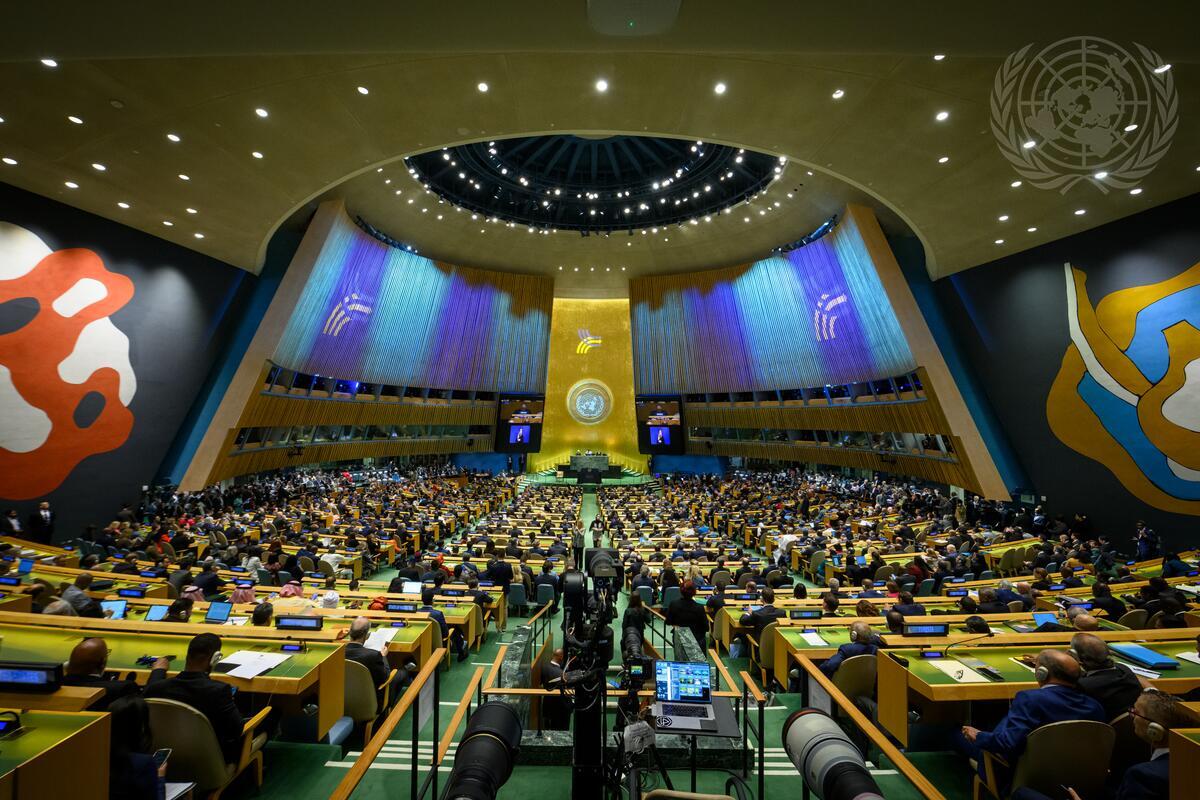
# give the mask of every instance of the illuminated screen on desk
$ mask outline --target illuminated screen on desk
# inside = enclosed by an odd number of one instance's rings
[[[656,696],[661,701],[691,703],[711,703],[711,669],[707,663],[699,662],[684,662],[656,661],[655,666]]]
[[[162,621],[166,617],[169,610],[169,606],[165,604],[154,605],[148,608],[145,615],[145,621]]]
[[[391,612],[416,612],[416,605],[409,603],[386,603],[386,611]]]
[[[943,636],[947,635],[949,631],[949,627],[948,623],[918,623],[914,624],[904,624],[903,636]]]
[[[817,609],[794,609],[790,611],[790,619],[816,619],[821,618],[822,614],[821,610]]]
[[[0,668],[0,684],[37,685],[46,685],[50,679],[50,673],[42,670],[7,668]]]
[[[323,617],[317,616],[281,616],[276,618],[276,628],[286,630],[321,630],[323,622]]]
[[[1038,626],[1056,622],[1057,618],[1056,614],[1052,612],[1035,612],[1032,616],[1034,623]]]

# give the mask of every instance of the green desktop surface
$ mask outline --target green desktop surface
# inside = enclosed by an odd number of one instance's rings
[[[1013,661],[1014,657],[1035,653],[1042,648],[1030,647],[1002,647],[977,646],[954,648],[948,659],[957,661],[961,656],[969,659],[976,658],[996,669],[1007,681],[1033,683],[1035,680],[1033,670]],[[931,665],[929,659],[922,657],[920,650],[888,650],[907,659],[909,672],[929,685],[952,685],[960,683]],[[1195,641],[1179,641],[1181,642],[1139,643],[1151,650],[1170,657],[1175,657],[1181,652],[1195,652]],[[1200,665],[1176,658],[1180,665],[1178,669],[1161,671],[1162,679],[1200,679]],[[1116,658],[1117,663],[1129,663],[1120,658]],[[937,650],[944,652],[944,648],[932,648],[926,651]],[[1053,649],[1066,650],[1065,645]]]
[[[98,720],[95,715],[42,711],[25,711],[21,713],[22,730],[19,735],[0,739],[0,775],[9,773],[32,759],[54,747],[75,733]]]
[[[62,662],[68,658],[72,649],[85,637],[85,631],[75,629],[43,628],[31,626],[0,625],[0,658],[17,661]],[[119,670],[145,670],[149,668],[136,664],[141,656],[175,656],[170,669],[173,673],[182,668],[192,634],[185,635],[88,630],[87,634],[94,634],[104,639],[109,649],[108,668]],[[264,674],[265,677],[298,679],[304,677],[339,645],[309,642],[306,652],[292,653],[286,661]],[[223,642],[222,652],[226,655],[242,650],[279,653],[282,642],[232,638]],[[212,626],[214,633],[220,634],[222,626]]]

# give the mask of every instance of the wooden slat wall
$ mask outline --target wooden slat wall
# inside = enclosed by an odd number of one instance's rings
[[[689,440],[686,452],[705,455],[739,456],[804,462],[874,470],[955,485],[980,493],[980,485],[973,467],[965,458],[966,449],[953,433],[923,367],[916,370],[926,399],[902,403],[863,403],[822,406],[719,404],[685,404],[684,419],[689,427],[742,428],[851,431],[939,434],[949,437],[955,449],[955,463],[899,453],[879,453],[845,449],[808,443],[734,441],[730,440]]]
[[[929,434],[953,435],[937,396],[930,388],[924,368],[919,367],[916,371],[923,387],[924,399],[900,403],[870,402],[802,406],[797,402],[786,404],[763,402],[757,405],[742,403],[685,403],[685,420],[688,426],[880,432],[884,431]]]
[[[474,404],[438,402],[417,403],[348,401],[291,397],[280,395],[259,394],[250,399],[237,427],[331,425],[494,425],[496,414],[496,402],[478,402]]]
[[[305,444],[301,456],[290,455],[291,447],[260,448],[255,446],[232,452],[239,429],[253,427],[296,427],[330,425],[494,425],[497,411],[496,401],[470,404],[435,400],[422,402],[373,402],[296,397],[258,392],[249,399],[235,427],[227,430],[220,455],[206,479],[206,485],[237,476],[286,467],[325,462],[396,456],[490,451],[493,446],[493,434],[480,434],[464,437],[337,442]],[[271,364],[264,364],[257,385],[263,387]]]
[[[880,453],[801,443],[730,441],[714,440],[710,443],[704,440],[689,440],[687,450],[689,454],[745,457],[798,462],[866,469],[907,476],[963,487],[974,492],[979,492],[978,482],[969,465],[895,453]],[[960,441],[953,439],[956,450],[961,453]]]
[[[470,436],[473,444],[469,447],[465,438],[445,439],[406,439],[372,442],[329,443],[305,445],[301,456],[289,456],[289,447],[276,447],[265,449],[250,448],[233,455],[226,455],[219,460],[209,480],[212,483],[237,476],[303,464],[395,456],[441,454],[490,451],[493,445],[491,435]],[[232,445],[233,435],[227,444]]]

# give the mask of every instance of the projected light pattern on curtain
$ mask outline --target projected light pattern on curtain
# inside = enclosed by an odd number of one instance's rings
[[[274,362],[296,370],[321,375],[352,376],[360,380],[396,385],[494,391],[537,392],[544,391],[553,287],[552,279],[451,266],[384,244],[363,232],[347,218],[333,227],[275,353]]]
[[[633,350],[638,394],[746,391],[852,382],[901,374],[916,367],[900,325],[890,305],[855,219],[848,216],[828,235],[795,251],[748,265],[696,273],[638,279],[631,281]]]

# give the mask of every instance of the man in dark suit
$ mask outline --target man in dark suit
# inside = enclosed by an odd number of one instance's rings
[[[560,695],[552,697],[548,696],[541,699],[541,707],[542,728],[552,730],[567,730],[569,711]],[[563,674],[564,651],[560,648],[554,651],[550,660],[544,663],[541,668],[541,688],[555,691],[559,690]]]
[[[506,561],[502,559],[496,559],[489,564],[485,574],[487,578],[501,588],[504,593],[507,594],[509,586],[515,577],[512,566]]]
[[[1127,611],[1125,604],[1120,600],[1112,596],[1111,588],[1107,583],[1099,582],[1092,585],[1093,598],[1092,602],[1095,608],[1103,610],[1111,621],[1115,622],[1121,618]]]
[[[147,698],[159,698],[172,700],[187,704],[203,714],[210,721],[227,763],[236,763],[239,754],[244,719],[234,702],[232,689],[229,685],[212,680],[209,676],[213,667],[221,658],[221,639],[213,633],[202,633],[189,642],[184,670],[173,677],[158,681],[147,686],[144,693]]]
[[[971,726],[964,726],[956,737],[955,746],[959,752],[976,761],[979,775],[986,779],[983,752],[987,751],[1003,757],[1011,766],[1024,751],[1029,734],[1038,727],[1055,722],[1079,720],[1089,720],[1104,723],[1108,722],[1102,705],[1079,689],[1078,684],[1081,673],[1079,662],[1063,651],[1045,649],[1038,654],[1036,661],[1039,688],[1018,692],[1013,699],[1008,714],[990,731],[982,731]]]
[[[1033,602],[1032,598],[1022,595],[1013,589],[1011,582],[1001,579],[996,590],[996,600],[1005,604],[1007,612],[1007,603],[1017,601],[1022,603],[1024,611],[1029,611],[1033,606]]]
[[[352,623],[346,635],[347,641],[345,656],[347,660],[355,661],[368,669],[377,693],[377,700],[382,702],[384,685],[388,680],[391,671],[387,661],[387,645],[380,651],[364,646],[370,631],[370,620],[365,617],[357,617]],[[399,696],[401,691],[411,678],[407,668],[400,668],[391,682],[390,698],[393,703]]]
[[[111,703],[122,697],[140,695],[141,689],[135,681],[115,679],[106,675],[108,648],[104,639],[93,637],[82,640],[72,651],[64,672],[63,685],[103,689],[104,693],[88,708],[94,711],[106,711]],[[148,684],[164,679],[170,662],[164,657],[159,656],[154,662]]]
[[[1109,654],[1106,643],[1096,635],[1088,633],[1078,633],[1071,640],[1071,653],[1080,663],[1083,673],[1079,681],[1079,688],[1101,704],[1109,721],[1131,709],[1142,692],[1142,684],[1126,665],[1115,663]]]
[[[39,505],[38,509],[29,516],[27,525],[29,538],[34,541],[49,544],[53,538],[56,515],[51,509],[48,501],[42,501]]]
[[[926,610],[924,606],[915,602],[912,593],[907,591],[901,591],[897,597],[897,603],[893,605],[893,609],[899,612],[905,616],[922,616],[926,615]]]
[[[21,522],[18,511],[14,508],[10,508],[6,513],[4,517],[0,519],[0,534],[20,537],[24,536],[26,532],[26,528],[25,524]]]
[[[761,599],[763,604],[757,610],[745,613],[740,619],[740,625],[749,628],[756,641],[761,642],[762,632],[764,628],[772,622],[785,616],[784,612],[773,605],[774,597],[774,590],[769,587],[762,589]]]
[[[665,622],[669,625],[686,627],[690,629],[699,647],[702,651],[706,649],[708,636],[708,620],[704,607],[695,602],[696,589],[692,581],[684,581],[680,588],[680,597],[672,601],[667,608]]]
[[[983,614],[1004,614],[1010,612],[1006,604],[998,600],[996,590],[989,587],[985,587],[979,590],[979,596],[978,613]]]
[[[861,655],[875,655],[882,642],[872,631],[869,625],[862,621],[856,621],[850,627],[850,643],[840,645],[836,653],[820,665],[821,670],[829,677],[833,677],[839,667],[846,659]]]
[[[206,597],[211,597],[220,593],[226,584],[228,582],[219,576],[212,561],[207,561],[203,564],[201,573],[195,576],[193,581],[194,585],[200,588]]]
[[[561,586],[557,575],[553,574],[553,563],[544,560],[541,572],[534,580],[534,592],[538,591],[537,587],[544,585],[552,586],[554,590],[554,598],[552,602],[550,614],[553,614],[557,612],[558,605],[561,592]]]

